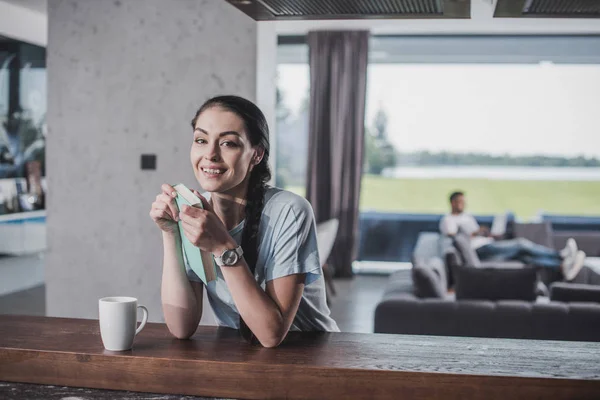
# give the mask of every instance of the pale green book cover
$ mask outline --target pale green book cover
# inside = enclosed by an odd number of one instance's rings
[[[184,256],[190,267],[206,285],[211,281],[216,279],[216,269],[212,255],[209,253],[202,251],[191,242],[188,239],[185,235],[181,220],[178,225]],[[176,202],[179,211],[183,204],[194,207],[203,208],[201,200],[183,184],[178,184],[173,186],[177,193]]]

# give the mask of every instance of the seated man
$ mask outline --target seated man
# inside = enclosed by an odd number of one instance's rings
[[[501,261],[516,260],[533,265],[561,269],[564,278],[568,281],[574,279],[582,268],[586,256],[584,252],[578,249],[574,239],[569,239],[565,248],[559,251],[540,245],[523,238],[507,240],[492,236],[486,227],[480,227],[473,216],[465,211],[465,197],[463,192],[454,192],[450,197],[451,213],[444,216],[440,222],[440,230],[443,235],[453,236],[460,232],[471,236],[471,245],[481,260],[497,260]]]

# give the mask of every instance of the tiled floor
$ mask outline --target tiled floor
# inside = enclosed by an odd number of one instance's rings
[[[35,287],[21,291],[2,296],[0,296],[0,314],[30,315],[41,316],[45,315],[45,285],[40,285]]]
[[[383,289],[387,276],[377,275],[358,275],[353,279],[335,280],[334,284],[337,292],[336,296],[332,298],[330,309],[333,316],[342,332],[357,332],[368,333],[373,332],[373,321],[375,308],[383,293]]]
[[[337,279],[334,284],[337,292],[336,296],[332,298],[331,305],[332,316],[337,322],[341,330],[345,332],[358,332],[369,333],[373,331],[373,323],[374,311],[377,303],[381,298],[383,291],[383,287],[387,279],[387,275],[358,275],[353,279]],[[43,259],[34,257],[22,259],[0,259],[0,281],[8,282],[8,278],[26,285],[27,289],[7,294],[0,293],[0,314],[45,315],[45,286],[39,283],[43,276]],[[410,270],[405,270],[406,280],[410,280]],[[17,264],[19,272],[15,272]]]
[[[20,290],[23,290],[38,286],[44,283],[44,253],[33,254],[21,256],[0,256],[0,296]]]

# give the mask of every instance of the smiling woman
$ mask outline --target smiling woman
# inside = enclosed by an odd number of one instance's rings
[[[162,301],[165,320],[171,333],[178,338],[188,338],[195,332],[201,317],[203,293],[205,289],[219,325],[238,329],[248,341],[258,340],[265,348],[279,345],[290,330],[311,331],[339,331],[326,303],[324,282],[317,247],[314,216],[310,204],[303,198],[290,192],[267,186],[271,173],[268,165],[269,149],[268,127],[264,115],[252,102],[236,96],[220,96],[209,100],[199,109],[192,120],[193,136],[190,158],[194,173],[200,186],[208,192],[195,194],[203,201],[203,209],[184,207],[178,213],[174,200],[176,196],[172,187],[165,183],[151,208],[150,215],[162,231],[164,250],[162,289]],[[184,261],[177,225],[178,220],[182,222],[186,238],[203,251],[212,253],[217,265],[217,279],[205,285]],[[224,256],[236,253],[237,257]]]
[[[265,144],[254,147],[250,141],[248,135],[244,134],[244,122],[232,112],[220,107],[211,107],[205,110],[201,109],[193,120],[194,136],[194,142],[191,148],[191,160],[197,180],[204,189],[210,192],[219,191],[237,197],[244,197],[248,184],[244,181],[249,175],[249,171],[261,162],[265,152]]]

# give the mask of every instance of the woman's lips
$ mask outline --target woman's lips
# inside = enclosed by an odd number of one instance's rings
[[[226,170],[221,168],[217,168],[201,167],[200,169],[205,176],[209,178],[215,178],[219,177],[224,174]]]

